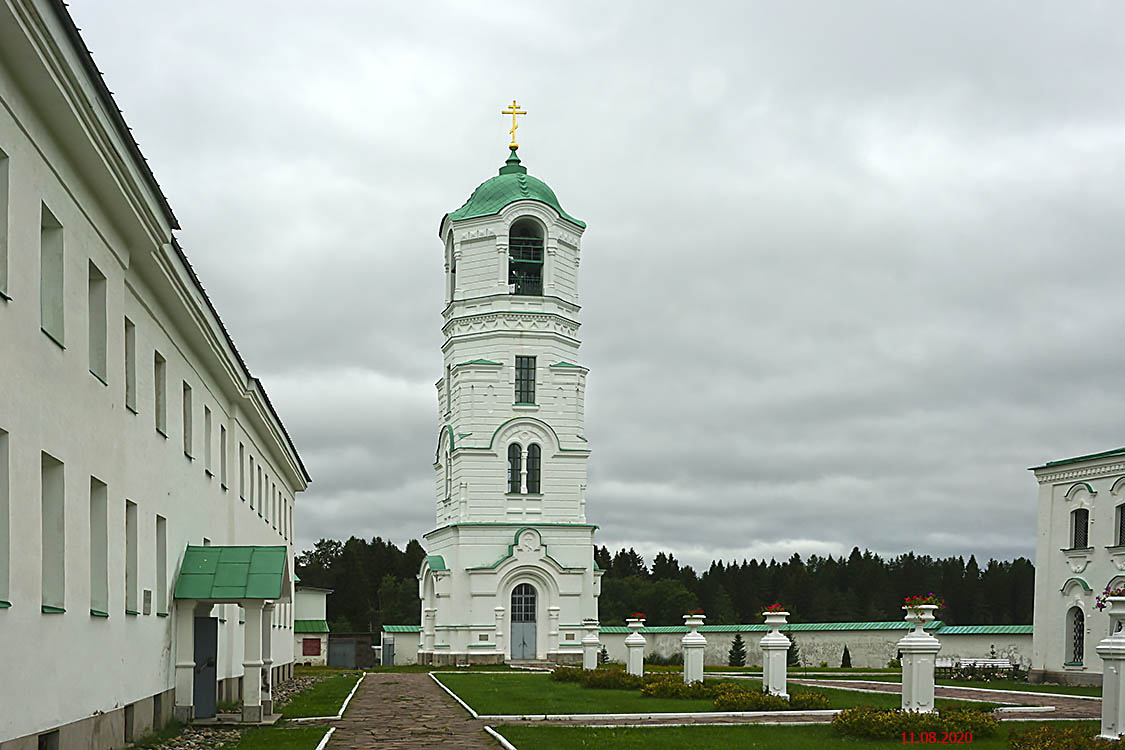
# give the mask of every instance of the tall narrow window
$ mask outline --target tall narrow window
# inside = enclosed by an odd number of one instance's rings
[[[108,522],[107,489],[106,484],[94,477],[90,477],[90,526],[89,530],[90,552],[90,611],[93,616],[109,617],[108,592]]]
[[[138,512],[136,503],[126,500],[125,505],[125,604],[126,614],[139,615],[138,600]]]
[[[63,612],[65,607],[65,491],[64,464],[46,453],[41,453],[41,551],[42,555],[41,578],[42,605],[44,612]]]
[[[107,321],[106,298],[106,278],[91,260],[88,264],[88,308],[89,370],[104,383],[107,381]]]
[[[519,444],[514,443],[509,446],[508,453],[508,491],[511,495],[521,493],[522,450]]]
[[[540,483],[541,472],[540,468],[541,450],[539,444],[532,444],[528,446],[527,455],[527,493],[537,494],[541,492]]]
[[[183,405],[183,448],[185,455],[192,458],[193,442],[193,420],[192,397],[192,387],[185,381],[182,382]]]
[[[167,425],[166,360],[158,351],[154,351],[154,402],[155,424],[156,428],[162,435],[167,436]]]
[[[134,413],[137,411],[136,384],[136,334],[135,325],[126,317],[124,321],[124,355],[125,406]]]
[[[254,461],[252,455],[248,457],[249,476],[248,477],[248,495],[250,508],[251,510],[255,509],[256,497],[255,468]]]
[[[519,295],[543,295],[543,251],[544,243],[541,229],[535,221],[528,219],[520,219],[512,225],[509,235],[509,293]]]
[[[256,475],[256,487],[255,498],[257,505],[257,512],[260,517],[263,515],[262,500],[263,502],[263,493],[262,489],[263,485],[263,478],[262,469],[259,463]]]
[[[0,608],[5,608],[10,605],[9,592],[10,570],[10,494],[9,471],[9,434],[5,431],[0,429]]]
[[[59,345],[64,345],[64,265],[63,228],[44,203],[41,208],[40,264],[41,329]]]
[[[451,455],[448,446],[445,450],[444,470],[445,478],[445,496],[447,500],[452,497]]]
[[[204,409],[204,468],[210,476],[212,473],[212,414],[209,408],[205,406]]]
[[[9,159],[6,153],[0,150],[0,297],[6,298],[8,294],[8,221],[9,187]]]
[[[223,489],[227,489],[228,479],[227,441],[227,433],[225,425],[220,425],[220,483]]]
[[[536,357],[516,356],[516,377],[515,400],[516,404],[535,404],[535,381]]]
[[[245,492],[246,466],[245,449],[244,445],[240,441],[239,446],[239,493],[240,499],[245,500],[246,498]]]
[[[156,519],[155,539],[156,567],[156,582],[157,612],[161,614],[168,614],[167,537],[167,520],[163,517],[157,514]]]
[[[449,294],[449,300],[452,301],[455,295],[456,287],[457,266],[456,255],[450,255],[450,271]]]
[[[447,364],[446,369],[445,385],[446,407],[445,411],[448,416],[451,412],[451,366]]]
[[[1087,548],[1088,544],[1089,511],[1084,508],[1078,508],[1071,513],[1072,521],[1072,548],[1076,549]]]
[[[1084,633],[1085,627],[1083,611],[1078,607],[1072,607],[1068,613],[1067,633],[1068,641],[1066,652],[1069,658],[1067,664],[1073,666],[1082,664],[1084,659]]]

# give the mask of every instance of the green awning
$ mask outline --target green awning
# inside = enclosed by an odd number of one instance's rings
[[[330,633],[326,620],[301,620],[299,619],[294,621],[294,632],[299,633]]]
[[[442,555],[431,555],[426,558],[431,570],[436,572],[449,571]]]
[[[195,546],[189,545],[186,550],[175,589],[174,599],[230,600],[243,599],[278,599],[288,594],[286,585],[287,565],[287,551],[285,546]]]

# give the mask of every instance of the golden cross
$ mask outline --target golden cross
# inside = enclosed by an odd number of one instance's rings
[[[502,114],[508,115],[512,115],[512,127],[510,131],[512,140],[508,147],[515,150],[518,146],[515,139],[515,133],[518,128],[516,117],[518,115],[525,115],[526,111],[520,109],[514,98],[511,106],[504,110],[502,110]]]

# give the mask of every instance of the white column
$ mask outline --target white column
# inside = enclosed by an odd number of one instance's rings
[[[262,637],[263,601],[246,600],[243,606],[245,614],[243,676],[243,703],[242,718],[244,722],[259,722],[263,719],[261,702],[262,680]]]
[[[557,654],[559,647],[559,623],[561,608],[556,605],[552,605],[547,608],[548,616],[548,655],[553,654]]]
[[[645,620],[641,618],[628,618],[625,625],[632,631],[624,640],[627,651],[627,672],[632,675],[643,676],[644,649],[646,644],[645,638],[638,632],[644,625]]]
[[[498,267],[498,271],[499,275],[498,284],[502,294],[508,293],[508,253],[508,239],[506,235],[503,237],[497,237]]]
[[[193,692],[194,688],[194,600],[179,600],[174,602],[175,633],[176,638],[175,685],[175,695],[174,718],[184,724],[194,720]]]
[[[431,652],[434,650],[435,640],[435,620],[437,608],[425,608],[423,611],[423,650]]]
[[[903,710],[927,713],[934,712],[935,658],[941,647],[939,640],[924,631],[925,624],[933,620],[937,605],[921,605],[913,608],[903,608],[906,612],[906,621],[913,623],[916,629],[897,642],[897,648],[902,652],[902,682],[901,705]]]
[[[1102,640],[1095,649],[1103,661],[1103,687],[1100,737],[1115,740],[1125,733],[1125,630],[1119,631],[1117,629],[1125,619],[1125,597],[1112,596],[1106,598],[1107,608],[1111,623],[1110,636]]]
[[[596,669],[598,664],[598,655],[600,643],[599,636],[599,625],[597,621],[589,620],[585,620],[582,625],[585,632],[581,642],[583,649],[583,669],[588,670]]]
[[[497,605],[494,609],[495,627],[494,636],[497,652],[505,655],[504,636],[505,636],[503,624],[504,624],[504,618],[505,608]]]
[[[276,605],[270,603],[263,606],[262,627],[262,710],[263,717],[271,715],[273,711],[272,688],[273,678],[272,667],[273,663],[272,654],[272,620]]]
[[[787,698],[787,666],[788,652],[791,642],[785,635],[780,633],[780,627],[786,623],[789,613],[785,611],[762,612],[766,624],[772,628],[759,642],[763,657],[763,691],[769,694]]]
[[[689,684],[696,682],[702,682],[704,667],[704,651],[707,643],[705,638],[698,632],[698,628],[703,624],[705,618],[704,614],[693,613],[684,615],[685,624],[689,630],[681,640],[684,663],[684,683]]]

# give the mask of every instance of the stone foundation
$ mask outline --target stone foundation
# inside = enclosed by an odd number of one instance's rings
[[[92,716],[45,731],[0,743],[0,750],[39,750],[41,737],[44,741],[43,746],[65,750],[71,748],[82,748],[86,750],[109,750],[126,746],[127,742],[135,741],[164,727],[172,718],[174,699],[174,688],[96,716]]]
[[[432,666],[448,666],[494,664],[505,664],[504,654],[495,652],[472,653],[439,651],[426,652],[420,650],[417,655],[417,663]]]
[[[1033,669],[1029,671],[1028,678],[1029,683],[1049,683],[1073,686],[1102,686],[1103,677],[1101,673]]]

